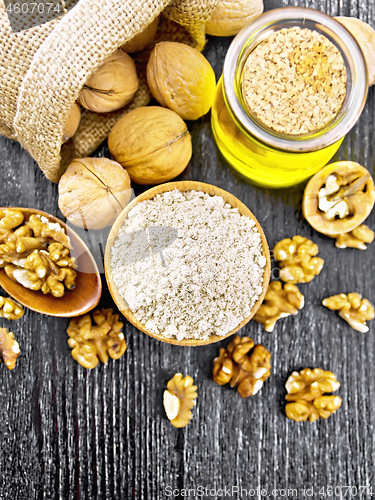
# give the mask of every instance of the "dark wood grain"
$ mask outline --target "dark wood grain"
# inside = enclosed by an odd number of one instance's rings
[[[375,494],[375,417],[374,320],[367,335],[359,334],[320,304],[324,297],[340,292],[357,291],[375,303],[374,258],[375,243],[366,251],[335,249],[332,240],[317,233],[302,219],[301,208],[303,186],[281,191],[272,191],[254,187],[237,178],[221,156],[214,143],[210,126],[210,116],[190,124],[194,148],[192,161],[180,179],[207,182],[229,191],[247,205],[263,226],[271,248],[276,241],[297,233],[312,238],[326,263],[321,275],[311,283],[300,287],[306,298],[306,306],[297,316],[279,322],[273,333],[267,333],[253,320],[240,332],[264,344],[272,353],[272,376],[256,397],[243,401],[234,390],[220,387],[211,381],[212,360],[218,352],[220,344],[191,348],[163,344],[138,331],[127,322],[124,329],[129,349],[121,359],[87,372],[71,358],[66,331],[68,320],[43,316],[30,311],[18,322],[0,320],[0,325],[11,329],[22,347],[16,369],[10,372],[0,363],[0,499],[167,499],[167,486],[179,489],[201,487],[217,490],[224,487],[263,488],[269,493],[262,497],[257,494],[251,498],[283,498],[282,493],[271,496],[272,488],[297,488],[299,499],[303,499],[303,487],[316,488],[312,498],[320,499],[317,488],[325,486],[372,486]],[[293,369],[320,367],[334,371],[342,385],[338,392],[344,401],[342,407],[332,418],[312,424],[291,422],[284,415],[285,380]],[[31,158],[15,142],[0,138],[1,172],[1,206],[14,205],[37,208],[61,217],[57,205],[57,186],[46,180]],[[162,405],[162,393],[169,378],[176,372],[192,375],[198,386],[198,402],[192,422],[184,431],[173,428],[165,417]],[[350,159],[363,164],[375,175],[375,96],[371,88],[365,110],[358,124],[346,139],[335,159]],[[336,0],[286,1],[266,0],[266,9],[284,5],[298,5],[318,8],[331,14],[357,16],[375,26],[375,2],[368,0]],[[230,40],[211,37],[204,52],[219,76]],[[176,498],[220,499],[219,494],[185,495],[181,492]],[[101,306],[114,306],[105,285]],[[104,144],[97,153],[108,156],[108,148]],[[369,226],[375,228],[374,211],[368,219]],[[361,498],[371,499],[371,495],[363,493]],[[247,498],[234,494],[232,498]],[[354,495],[341,498],[360,498]]]

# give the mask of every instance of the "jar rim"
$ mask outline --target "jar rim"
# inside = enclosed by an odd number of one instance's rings
[[[329,146],[343,138],[354,126],[362,112],[366,102],[368,87],[368,70],[362,50],[356,40],[346,27],[329,15],[313,9],[298,7],[283,7],[266,12],[241,31],[234,39],[230,46],[225,59],[223,73],[223,89],[224,98],[232,116],[245,133],[249,133],[264,144],[278,149],[295,152],[306,152],[319,150]],[[243,67],[250,52],[262,41],[276,31],[286,27],[295,26],[315,30],[327,37],[339,50],[344,60],[347,73],[347,90],[344,102],[340,110],[334,119],[322,129],[306,135],[294,136],[281,134],[268,128],[248,112],[247,107],[243,101],[241,83]]]

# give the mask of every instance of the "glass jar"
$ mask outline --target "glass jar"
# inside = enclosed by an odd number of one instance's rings
[[[216,97],[212,112],[212,126],[214,137],[221,152],[234,169],[246,180],[258,185],[273,188],[280,188],[295,185],[309,178],[327,164],[339,148],[345,136],[356,123],[366,102],[368,88],[367,81],[367,69],[363,54],[357,42],[347,29],[332,17],[318,11],[305,8],[286,7],[266,12],[238,34],[232,43],[225,58],[223,74],[218,83]],[[242,77],[244,65],[250,52],[273,33],[284,28],[290,28],[295,26],[317,31],[329,39],[339,50],[345,63],[347,74],[346,96],[340,111],[332,121],[322,129],[306,135],[296,136],[280,134],[266,127],[248,110],[242,95]]]

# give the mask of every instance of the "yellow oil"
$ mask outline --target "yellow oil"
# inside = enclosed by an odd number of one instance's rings
[[[216,98],[212,110],[211,120],[213,133],[217,144],[222,154],[233,168],[246,180],[254,184],[271,188],[280,188],[293,186],[308,179],[326,165],[338,150],[344,138],[326,148],[311,152],[289,152],[272,148],[264,144],[238,126],[230,114],[224,99],[222,87],[222,79],[220,79],[216,91]]]

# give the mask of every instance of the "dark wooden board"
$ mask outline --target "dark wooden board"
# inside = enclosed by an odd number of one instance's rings
[[[304,488],[316,488],[310,498],[325,498],[318,493],[321,487],[358,487],[358,493],[343,488],[341,497],[338,489],[332,498],[372,498],[368,492],[359,493],[359,486],[375,488],[375,417],[374,320],[368,334],[360,334],[320,305],[322,298],[335,293],[357,291],[375,303],[374,243],[367,251],[335,249],[333,241],[312,230],[301,215],[302,186],[280,192],[257,188],[237,178],[216,148],[210,128],[210,115],[190,125],[194,147],[193,158],[181,178],[208,182],[230,191],[250,208],[263,226],[270,245],[283,238],[299,234],[314,239],[326,263],[321,275],[310,284],[300,286],[306,298],[306,306],[298,316],[279,321],[273,333],[267,333],[256,322],[251,322],[240,332],[264,344],[272,353],[272,376],[257,396],[243,401],[234,390],[220,387],[211,380],[212,359],[218,354],[219,344],[197,348],[176,347],[153,340],[126,323],[124,328],[128,349],[121,359],[87,372],[72,359],[67,342],[67,320],[42,316],[30,311],[18,322],[0,320],[0,325],[12,329],[22,348],[16,369],[10,372],[0,363],[0,499],[105,499],[222,498],[220,488],[264,489],[263,496],[251,490],[247,498],[284,498],[282,491],[272,493],[273,489],[298,489],[293,498],[305,498]],[[342,385],[338,392],[343,400],[342,408],[328,420],[315,423],[294,423],[284,416],[285,381],[290,372],[305,367],[320,367],[334,371]],[[14,142],[0,137],[1,185],[1,206],[16,205],[41,209],[61,217],[57,205],[57,186],[46,180],[32,159]],[[169,378],[176,372],[192,375],[198,386],[198,401],[193,420],[185,430],[174,429],[165,417],[162,404],[162,393]],[[371,88],[365,110],[359,122],[346,139],[335,159],[349,159],[360,162],[375,174],[375,92]],[[375,26],[375,4],[372,0],[310,1],[284,1],[280,4],[314,7],[332,14],[357,16]],[[230,39],[211,38],[204,53],[219,76]],[[101,306],[113,306],[105,288]],[[266,1],[266,9],[278,7],[276,0]],[[367,221],[371,228],[375,227],[374,211]],[[104,144],[97,153],[107,156],[108,150]],[[200,487],[209,489],[199,496],[202,491],[183,491]],[[246,498],[245,493],[238,495],[234,492],[231,498]],[[171,497],[169,488],[178,489]]]

